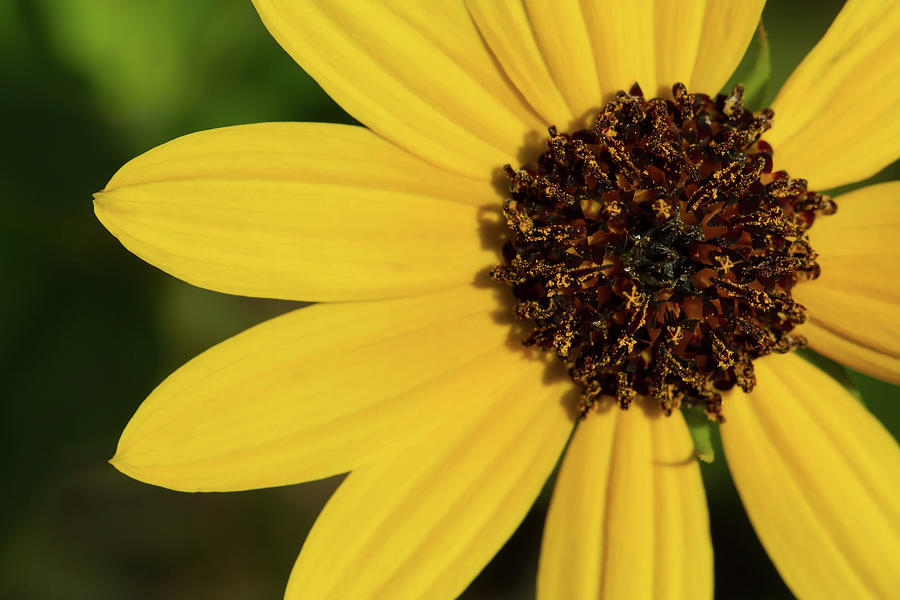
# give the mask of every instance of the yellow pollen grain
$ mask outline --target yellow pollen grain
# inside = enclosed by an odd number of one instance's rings
[[[628,308],[634,308],[638,307],[641,303],[643,299],[642,294],[638,291],[636,287],[632,287],[629,293],[623,293],[623,297],[625,298],[627,303],[626,306]]]
[[[737,265],[733,262],[730,257],[726,256],[716,256],[715,259],[719,266],[719,270],[726,274]]]
[[[682,326],[669,326],[667,327],[669,339],[672,343],[678,343],[682,339],[684,334],[683,331]]]
[[[661,220],[668,219],[671,215],[671,206],[667,202],[660,198],[653,205],[653,207],[657,217]]]

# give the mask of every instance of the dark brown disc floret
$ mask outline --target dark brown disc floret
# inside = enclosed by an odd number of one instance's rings
[[[506,165],[511,192],[503,210],[511,235],[503,250],[507,264],[493,268],[492,277],[514,287],[516,317],[533,320],[534,328],[524,343],[554,350],[582,390],[582,415],[606,396],[625,409],[637,395],[653,397],[668,414],[681,405],[702,405],[711,418],[721,421],[721,392],[737,386],[747,392],[756,385],[752,360],[773,352],[788,352],[806,344],[792,329],[805,320],[805,309],[791,298],[791,288],[801,280],[817,278],[820,270],[806,234],[817,214],[832,214],[837,207],[829,197],[807,190],[806,180],[790,178],[785,171],[772,172],[772,148],[759,138],[772,124],[773,112],[768,109],[754,113],[742,108],[742,87],[716,98],[687,92],[683,84],[673,86],[673,99],[645,99],[637,85],[605,106],[591,129],[562,135],[552,126],[546,150],[535,163],[516,170]]]

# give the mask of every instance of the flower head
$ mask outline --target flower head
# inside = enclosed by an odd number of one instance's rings
[[[561,136],[552,126],[547,150],[534,166],[516,171],[506,166],[512,189],[503,210],[513,236],[504,249],[509,264],[493,269],[492,277],[515,287],[517,317],[534,319],[536,325],[525,344],[553,349],[567,365],[572,379],[583,387],[582,415],[607,396],[625,410],[637,395],[653,398],[667,415],[682,405],[703,405],[712,419],[723,421],[721,392],[737,385],[747,393],[755,386],[752,360],[773,352],[787,353],[806,343],[791,331],[806,320],[805,310],[789,294],[796,283],[819,276],[819,267],[806,233],[818,214],[833,214],[836,205],[830,198],[808,191],[804,180],[793,179],[785,172],[772,173],[772,150],[758,137],[771,127],[773,113],[767,109],[755,115],[741,107],[742,87],[714,104],[708,96],[688,94],[683,84],[674,85],[672,101],[659,98],[647,101],[637,85],[604,107],[592,129]]]
[[[186,281],[223,292],[320,302],[255,327],[199,355],[154,390],[124,431],[114,465],[134,478],[179,490],[224,491],[289,484],[350,471],[306,540],[286,591],[289,598],[455,597],[513,532],[564,452],[545,529],[538,578],[541,598],[700,598],[712,595],[712,554],[704,489],[680,406],[698,404],[719,421],[727,460],[752,522],[782,576],[797,596],[890,597],[900,583],[890,564],[900,558],[900,446],[837,382],[791,352],[802,344],[886,380],[900,381],[900,335],[894,317],[900,288],[873,256],[895,258],[900,181],[870,186],[831,200],[817,191],[864,179],[900,156],[900,54],[896,47],[900,10],[896,3],[851,0],[776,98],[772,111],[748,112],[738,91],[715,98],[744,53],[758,22],[763,3],[471,2],[408,3],[256,0],[257,10],[277,41],[365,128],[316,124],[260,124],[192,134],[156,148],[125,165],[95,199],[96,215],[132,252]]]

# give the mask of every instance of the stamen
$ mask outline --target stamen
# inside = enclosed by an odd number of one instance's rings
[[[516,317],[534,320],[534,329],[523,343],[555,351],[582,390],[581,414],[607,399],[626,409],[638,395],[653,397],[668,415],[682,404],[704,406],[711,419],[723,421],[721,392],[737,386],[748,392],[755,384],[752,360],[773,352],[790,352],[806,342],[790,331],[805,320],[805,309],[790,297],[794,284],[819,276],[819,266],[806,234],[818,215],[834,214],[836,206],[829,197],[807,190],[806,182],[772,170],[772,148],[758,138],[771,127],[774,114],[768,109],[753,114],[742,107],[742,87],[714,101],[704,94],[688,94],[683,84],[673,86],[673,100],[645,99],[637,85],[605,106],[591,129],[563,135],[551,126],[546,150],[535,163],[517,170],[505,166],[511,192],[503,210],[511,235],[503,251],[507,264],[493,268],[492,277],[514,287]]]

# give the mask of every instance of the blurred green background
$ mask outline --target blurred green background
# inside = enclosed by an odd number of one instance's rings
[[[113,454],[119,433],[144,396],[171,371],[202,350],[255,323],[292,308],[290,303],[231,297],[197,289],[168,276],[129,254],[94,218],[90,198],[125,161],[150,148],[187,132],[240,123],[283,120],[352,122],[273,41],[246,0],[3,0],[0,4],[0,114],[6,115],[0,194],[5,211],[0,223],[0,266],[3,276],[0,317],[5,473],[0,516],[0,597],[12,599],[279,598],[304,536],[340,478],[298,486],[231,494],[181,494],[145,485],[122,476],[105,462]],[[721,459],[704,469],[712,517],[718,598],[791,597],[754,536]],[[839,0],[771,2],[764,15],[773,54],[773,78],[769,98],[826,28],[840,6]],[[549,496],[548,489],[510,542],[466,592],[465,598],[531,598],[543,518]],[[896,434],[900,431],[898,389],[851,372],[868,405]],[[879,177],[900,178],[897,163]]]

